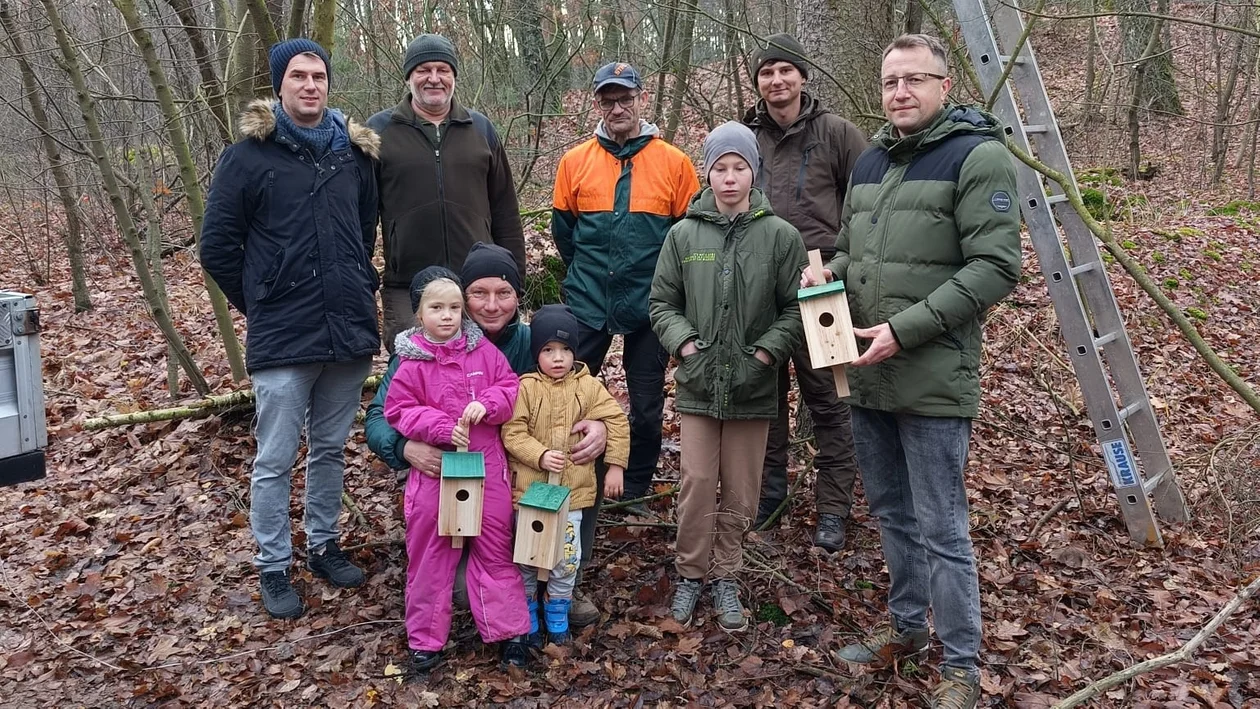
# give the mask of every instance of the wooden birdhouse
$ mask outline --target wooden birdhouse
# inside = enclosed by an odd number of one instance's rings
[[[834,376],[838,395],[847,397],[850,393],[843,366],[859,357],[853,329],[844,282],[838,281],[799,290],[797,295],[812,367],[816,369],[831,368]],[[816,281],[823,282],[821,253],[812,249],[809,253],[810,267]]]
[[[539,581],[546,581],[550,570],[563,558],[565,534],[569,509],[570,490],[565,486],[534,481],[520,499],[514,551],[514,563],[538,568]]]
[[[479,537],[481,529],[484,491],[485,465],[483,452],[449,451],[443,453],[442,460],[438,523],[438,535],[452,537],[452,546],[462,548],[464,537]]]

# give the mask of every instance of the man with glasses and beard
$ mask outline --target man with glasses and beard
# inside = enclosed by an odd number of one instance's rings
[[[392,353],[396,334],[414,323],[409,287],[415,274],[433,264],[459,271],[474,243],[494,243],[510,251],[523,282],[526,263],[523,233],[511,169],[502,143],[487,116],[461,106],[453,97],[459,65],[453,43],[442,35],[422,34],[409,43],[404,59],[404,80],[408,93],[396,107],[374,114],[367,124],[382,137],[379,167],[380,213],[386,263],[382,291],[385,347]]]
[[[641,118],[647,99],[638,70],[625,62],[611,62],[595,72],[593,106],[600,119],[591,138],[566,153],[559,163],[554,190],[552,236],[568,271],[563,284],[564,298],[579,322],[577,358],[598,376],[614,334],[623,336],[623,361],[630,401],[631,449],[624,479],[624,497],[631,500],[648,492],[661,451],[665,369],[668,357],[651,328],[648,313],[649,294],[658,257],[669,228],[685,215],[690,199],[700,189],[695,167],[684,153],[661,138],[657,127]],[[582,527],[582,567],[589,565],[598,513],[584,516]],[[598,465],[596,492],[602,491],[604,466]]]

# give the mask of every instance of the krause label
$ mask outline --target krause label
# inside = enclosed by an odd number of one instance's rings
[[[1104,442],[1102,448],[1105,460],[1114,486],[1118,488],[1134,487],[1138,484],[1135,466],[1127,441],[1123,438]]]

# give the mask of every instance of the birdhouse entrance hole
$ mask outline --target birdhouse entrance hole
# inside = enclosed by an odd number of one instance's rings
[[[531,525],[531,527],[535,533],[541,533],[544,529],[544,525],[542,521],[538,520],[534,520]]]
[[[835,320],[834,316],[829,312],[824,312],[819,315],[819,322],[821,326],[826,327],[830,327],[834,324]]]
[[[455,494],[455,498],[460,502],[464,502],[468,500],[470,496],[469,490],[465,489],[459,489]]]

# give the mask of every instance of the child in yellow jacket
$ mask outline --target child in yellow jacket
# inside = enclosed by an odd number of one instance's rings
[[[596,499],[595,464],[575,465],[568,458],[571,429],[581,420],[597,420],[605,423],[607,438],[604,460],[607,466],[603,496],[616,498],[622,494],[624,469],[629,456],[629,421],[624,411],[598,379],[590,375],[586,365],[573,359],[578,347],[578,321],[566,305],[548,305],[538,309],[530,323],[531,345],[539,369],[522,376],[513,416],[501,429],[514,476],[514,503],[518,501],[533,482],[547,482],[549,473],[559,474],[559,483],[571,489],[563,557],[549,575],[543,608],[549,640],[559,645],[568,641],[568,615],[581,554],[579,531],[584,511],[593,509]],[[531,638],[539,640],[537,568],[520,566],[531,616]]]

